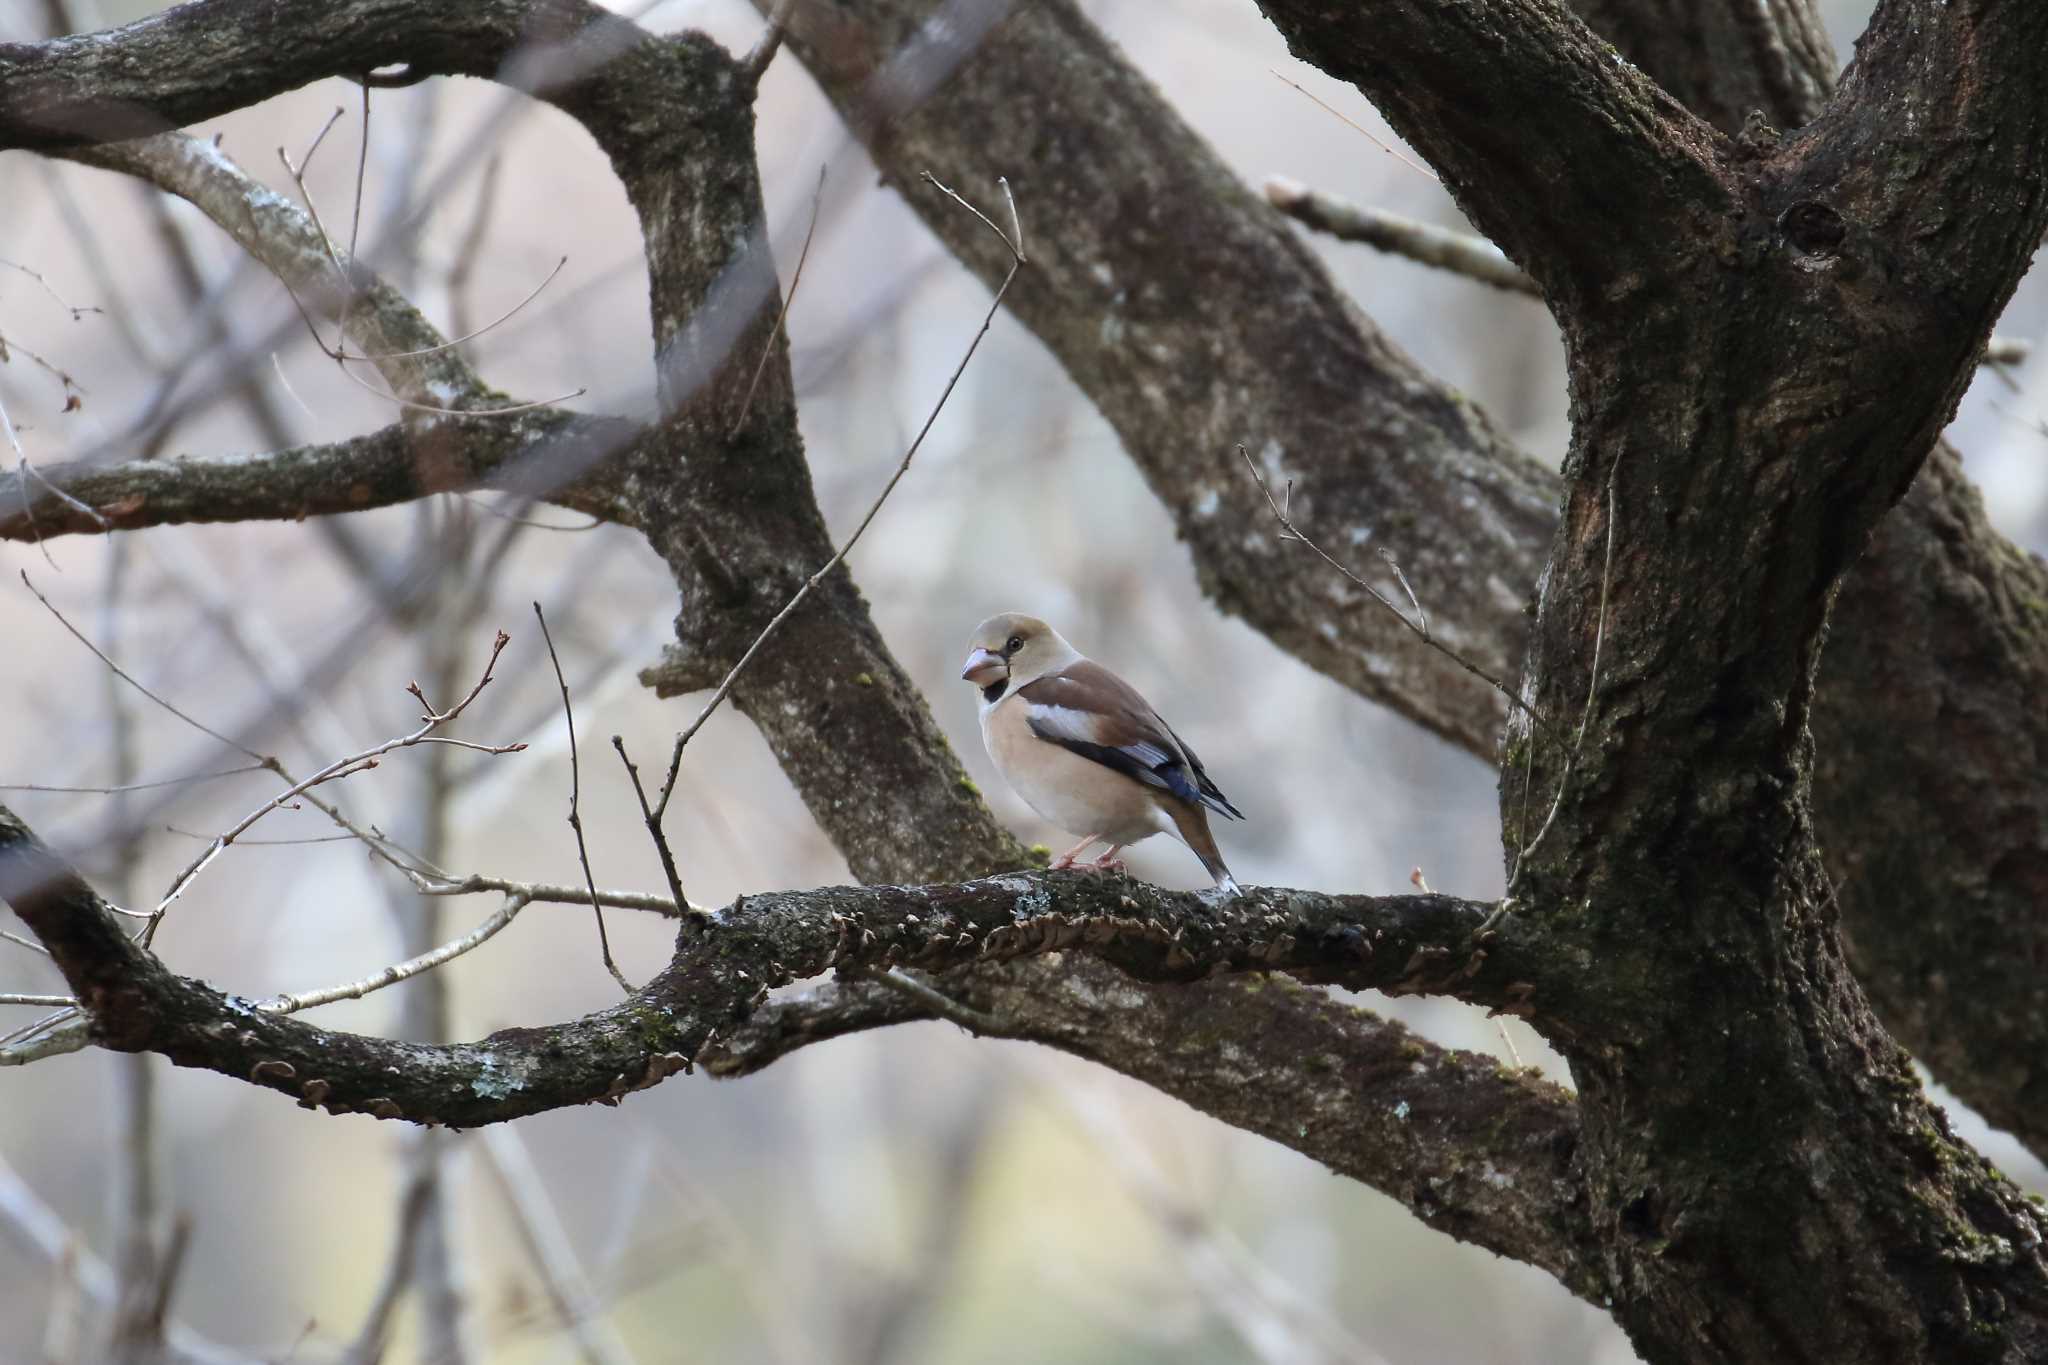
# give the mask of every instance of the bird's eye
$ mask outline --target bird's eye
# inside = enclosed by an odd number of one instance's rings
[[[1012,635],[1006,643],[1006,653],[1013,653],[1020,649],[1023,643],[1023,638],[1018,635]]]

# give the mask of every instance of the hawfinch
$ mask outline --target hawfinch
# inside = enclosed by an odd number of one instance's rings
[[[1056,870],[1073,866],[1078,855],[1099,841],[1110,846],[1092,865],[1104,869],[1119,869],[1118,850],[1157,833],[1169,833],[1194,851],[1220,890],[1239,893],[1208,826],[1207,811],[1243,818],[1208,777],[1198,759],[1135,689],[1104,667],[1085,658],[1045,622],[1015,613],[995,616],[978,626],[961,676],[981,689],[980,721],[986,748],[998,771],[1024,801],[1048,823],[1086,837],[1051,864]]]

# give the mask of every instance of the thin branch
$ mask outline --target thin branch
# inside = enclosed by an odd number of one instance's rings
[[[1529,716],[1533,724],[1547,728],[1547,724],[1517,695],[1505,686],[1501,680],[1435,639],[1417,602],[1418,621],[1412,621],[1382,593],[1328,553],[1298,529],[1288,512],[1274,497],[1267,480],[1241,443],[1237,450],[1275,518],[1283,529],[1283,537],[1304,544],[1326,563],[1367,594],[1428,647],[1450,660],[1467,673],[1483,681],[1512,705]],[[1413,592],[1396,566],[1396,575],[1413,602]],[[1290,506],[1292,485],[1290,481],[1287,490]]]
[[[313,228],[338,280],[342,300],[337,325],[344,342],[330,346],[320,334],[288,275],[279,273],[316,346],[337,364],[344,377],[364,390],[407,409],[454,417],[500,417],[551,407],[587,393],[587,386],[551,398],[486,407],[458,407],[429,403],[377,387],[347,368],[350,360],[374,363],[389,377],[384,362],[443,353],[456,343],[444,341],[408,352],[349,354],[344,349],[352,311],[361,291],[322,222],[304,175],[314,154],[343,111],[337,107],[296,166],[282,146],[276,150],[300,194]],[[362,185],[368,140],[369,84],[362,87],[364,133],[358,167],[349,262],[358,260],[353,234],[359,226]],[[544,289],[560,270],[560,265],[539,287]]]
[[[1269,176],[1264,185],[1264,195],[1273,206],[1305,226],[1344,241],[1360,243],[1415,262],[1460,275],[1507,292],[1541,299],[1541,290],[1532,279],[1484,237],[1423,222],[1374,207],[1358,205],[1283,176]],[[1978,363],[1991,367],[2024,365],[2032,352],[2032,342],[2022,338],[1995,335],[1990,338]]]
[[[778,342],[783,336],[789,310],[799,287],[818,221],[827,167],[821,166],[812,201],[808,226],[789,289],[784,296],[775,325],[764,342],[760,357],[750,379],[728,438],[736,438],[745,427],[755,392]],[[785,0],[784,11],[772,22],[769,38],[773,39],[778,37],[789,4]]]
[[[348,352],[341,346],[329,354],[337,360],[379,364],[390,361],[412,359],[436,354],[464,344],[501,326],[533,302],[557,277],[570,259],[564,254],[546,277],[518,302],[499,316],[454,338],[429,346],[406,351],[373,354]],[[458,409],[463,414],[474,413],[474,409]],[[451,289],[455,277],[451,273]],[[578,394],[588,391],[580,388]],[[526,404],[530,407],[540,404]]]
[[[22,539],[174,524],[298,519],[356,512],[418,500],[431,494],[489,487],[532,494],[541,462],[566,458],[574,462],[629,446],[639,430],[621,419],[536,410],[522,419],[465,430],[457,450],[439,442],[426,449],[403,421],[337,441],[290,446],[254,455],[214,455],[101,463],[73,461],[19,474],[0,474],[0,539]],[[553,499],[598,517],[610,509],[556,488]],[[54,506],[31,483],[65,496],[65,506]]]
[[[295,782],[216,837],[205,851],[178,874],[156,906],[141,941],[148,945],[167,910],[186,890],[194,878],[259,820],[319,785],[376,767],[381,756],[396,750],[421,744],[438,728],[463,714],[492,680],[494,666],[511,637],[501,631],[496,634],[491,653],[480,678],[467,695],[444,711],[436,711],[415,684],[408,689],[427,711],[417,729],[357,753],[336,760],[301,781]],[[492,752],[511,753],[527,748],[521,743],[495,747]]]
[[[1007,1038],[1019,1036],[1016,1027],[965,1005],[901,969],[893,967],[869,974],[868,978],[916,1003],[936,1017],[955,1024],[976,1036]]]
[[[1561,807],[1573,767],[1580,754],[1597,692],[1601,651],[1603,646],[1613,562],[1615,525],[1618,520],[1614,499],[1621,461],[1617,458],[1611,468],[1606,490],[1606,539],[1594,644],[1591,658],[1586,699],[1571,747],[1567,752],[1552,806],[1537,834],[1518,849],[1503,895],[1503,909],[1509,904],[1527,855],[1540,844],[1551,828]]]
[[[462,878],[438,877],[411,871],[410,876],[421,895],[448,897],[484,893],[498,893],[538,902],[590,905],[591,893],[584,887],[519,881],[473,874]],[[599,889],[596,894],[598,904],[608,907],[650,912],[673,918],[688,914],[704,916],[712,912],[685,903],[680,910],[670,898],[652,893]]]
[[[1378,135],[1278,71],[1269,67],[1269,73],[1369,140],[1382,151],[1415,172],[1434,182],[1441,183],[1440,177],[1432,170],[1404,154]]]
[[[403,962],[390,965],[365,977],[333,987],[293,994],[283,994],[257,1003],[256,1008],[275,1013],[290,1014],[343,1000],[358,999],[434,969],[475,949],[511,924],[529,902],[523,897],[512,894],[498,910],[465,935]]]
[[[99,521],[103,530],[105,523],[99,514],[41,476],[27,457],[19,439],[15,426],[5,407],[4,402],[0,402],[0,425],[16,456],[16,467],[23,512],[31,535],[54,572],[56,566],[36,525],[34,509],[28,491],[29,480],[33,479],[64,503],[87,516]]]
[[[543,399],[516,402],[490,407],[456,407],[413,400],[380,388],[344,366],[340,369],[344,377],[365,391],[409,410],[445,416],[470,418],[507,416],[546,409],[586,394],[589,390],[584,386]],[[329,351],[330,358],[344,360],[339,354]],[[429,348],[423,353],[430,354],[437,348]]]
[[[34,784],[0,784],[0,791],[21,791],[54,794],[78,794],[117,795],[194,784],[256,772],[269,771],[265,765],[257,763],[237,766],[228,769],[144,782],[128,783],[116,786],[73,786]]]
[[[580,813],[580,765],[570,693],[539,602],[535,601],[533,605],[560,690],[571,758],[572,782],[567,820],[575,836],[580,865],[584,873],[599,936],[603,964],[623,991],[629,995],[634,991],[613,959],[589,856]]]
[[[651,808],[637,767],[629,756],[621,736],[615,734],[610,739],[627,772],[643,815],[643,821],[654,844],[673,898],[677,914],[682,915],[691,908],[681,886],[674,853],[655,813]]]
[[[68,1007],[74,1006],[78,1003],[74,997],[66,995],[56,995],[9,993],[0,992],[0,1005],[55,1007]]]
[[[357,843],[364,842],[359,835],[349,833],[291,838],[241,838],[236,843],[241,847],[291,847],[335,843]],[[203,832],[188,830],[168,824],[163,827],[165,832],[179,837],[203,842],[211,840],[214,836]]]
[[[23,584],[68,632],[91,652],[114,674],[159,707],[199,732],[243,754],[260,766],[267,766],[264,756],[197,720],[138,681],[74,626],[69,621],[31,581],[24,570],[20,575]]]
[[[664,816],[676,784],[685,747],[729,693],[738,678],[780,626],[819,583],[840,566],[872,522],[907,471],[990,326],[1019,270],[1027,263],[1015,201],[1006,177],[997,178],[1009,208],[1011,230],[1006,234],[987,215],[926,172],[924,179],[985,224],[1004,244],[1012,258],[1010,268],[995,291],[979,327],[930,412],[893,473],[850,536],[819,570],[811,575],[761,632],[731,669],[689,726],[677,737],[653,817],[658,821]]]
[[[794,11],[796,0],[780,0],[769,20],[768,27],[753,49],[740,61],[740,78],[748,88],[756,88],[783,44],[790,15]]]
[[[0,930],[0,939],[36,953],[48,956],[48,951],[43,945],[8,931]]]
[[[1463,275],[1504,291],[1540,298],[1540,288],[1492,243],[1474,235],[1450,230],[1375,208],[1362,207],[1312,189],[1293,180],[1278,176],[1268,178],[1263,189],[1267,200],[1284,213],[1307,226],[1346,241],[1359,242],[1425,265]]]
[[[20,1065],[54,1056],[79,1051],[92,1044],[88,1028],[78,1007],[58,1011],[15,1031],[0,1037],[0,1065]]]
[[[70,313],[73,321],[77,321],[87,314],[104,314],[107,310],[98,306],[75,306],[69,303],[49,282],[42,274],[15,261],[0,258],[0,266],[17,271],[33,279],[62,308]]]
[[[34,365],[58,381],[64,400],[62,411],[68,413],[80,410],[83,406],[82,399],[87,390],[69,373],[38,352],[21,344],[13,338],[0,332],[0,363],[8,363],[15,352],[25,355]]]

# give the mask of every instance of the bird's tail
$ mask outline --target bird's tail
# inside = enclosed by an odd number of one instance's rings
[[[1208,825],[1207,814],[1202,806],[1172,798],[1161,801],[1173,820],[1177,836],[1198,857],[1213,880],[1215,888],[1232,896],[1241,895],[1241,890],[1228,869]]]

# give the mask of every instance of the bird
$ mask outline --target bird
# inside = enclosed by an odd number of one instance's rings
[[[1244,819],[1207,774],[1198,758],[1135,688],[1103,666],[1085,657],[1046,622],[1018,612],[985,619],[975,630],[961,677],[981,690],[980,725],[986,749],[997,770],[1028,806],[1049,823],[1085,838],[1052,862],[1053,869],[1072,868],[1081,854],[1100,841],[1109,847],[1088,866],[1105,871],[1122,870],[1119,851],[1158,832],[1173,836],[1198,856],[1219,892],[1241,894],[1210,831],[1208,813]]]

